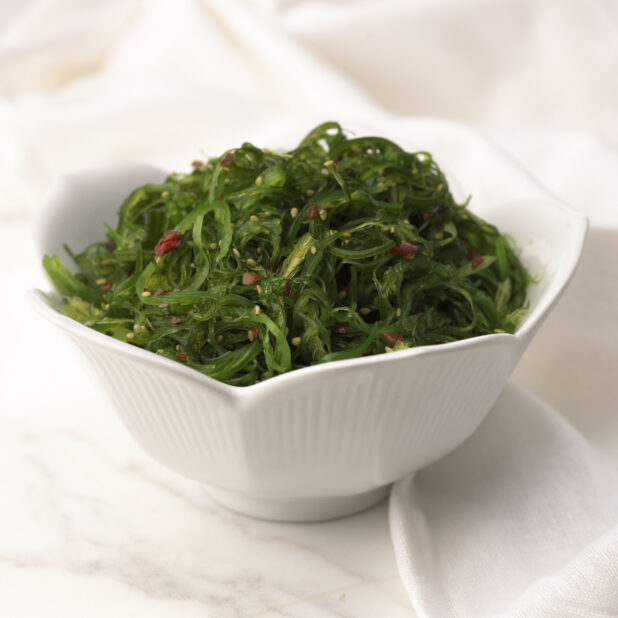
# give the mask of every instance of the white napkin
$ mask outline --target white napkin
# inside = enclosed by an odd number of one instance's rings
[[[509,385],[480,429],[464,445],[441,462],[395,484],[390,501],[390,525],[397,561],[403,580],[417,613],[422,617],[549,616],[574,616],[585,617],[618,615],[618,461],[608,457],[587,442],[559,414],[521,388]]]

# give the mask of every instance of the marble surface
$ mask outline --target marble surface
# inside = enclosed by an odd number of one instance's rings
[[[0,615],[14,618],[43,616],[68,618],[125,616],[172,617],[376,617],[408,618],[415,616],[398,575],[388,530],[386,501],[357,516],[319,524],[283,524],[254,520],[229,512],[212,500],[198,484],[168,471],[142,453],[122,425],[81,358],[64,336],[33,313],[24,296],[27,285],[41,277],[29,254],[29,226],[25,221],[2,222],[0,231],[2,294],[0,316],[5,332],[0,367],[2,386],[0,393],[0,493]]]
[[[48,287],[31,253],[29,215],[0,217],[0,320],[3,344],[0,365],[0,616],[9,618],[185,617],[263,617],[324,618],[415,617],[396,569],[388,528],[386,502],[356,516],[317,525],[279,524],[253,520],[229,512],[212,501],[198,485],[159,466],[139,449],[122,425],[79,355],[62,335],[29,308],[24,291],[32,286]],[[616,331],[604,328],[616,318],[615,296],[609,288],[602,294],[591,286],[600,267],[614,277],[616,237],[615,210],[610,209],[611,192],[603,190],[602,175],[612,167],[593,169],[597,197],[586,202],[584,189],[552,165],[553,158],[528,136],[516,149],[522,160],[545,163],[542,174],[549,186],[560,187],[578,203],[586,203],[593,224],[578,272],[561,302],[530,347],[513,378],[558,409],[592,442],[618,454],[618,417],[615,404]],[[572,169],[581,151],[599,155],[599,147],[584,149],[576,135],[563,138],[564,168]],[[545,368],[568,356],[566,375],[548,374]],[[591,376],[587,366],[604,350],[600,370]],[[591,322],[590,311],[599,318]]]

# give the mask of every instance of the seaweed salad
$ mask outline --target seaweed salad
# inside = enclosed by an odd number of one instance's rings
[[[60,295],[64,314],[102,333],[182,363],[213,378],[234,385],[250,385],[276,375],[313,364],[459,340],[475,336],[514,331],[526,308],[526,288],[531,279],[518,259],[512,240],[453,200],[446,177],[428,152],[408,152],[385,137],[349,137],[335,121],[315,127],[292,151],[278,153],[246,143],[215,158],[193,162],[191,173],[171,173],[163,183],[138,186],[119,207],[117,225],[100,230],[102,239],[78,254],[65,247],[77,267],[74,274],[58,256],[44,256],[44,268]]]

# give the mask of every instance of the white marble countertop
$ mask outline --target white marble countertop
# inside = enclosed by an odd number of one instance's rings
[[[0,313],[5,330],[4,353],[1,357],[0,434],[2,508],[0,512],[0,614],[8,618],[61,616],[67,618],[132,616],[165,617],[376,617],[408,618],[415,616],[399,578],[388,531],[386,502],[356,516],[319,524],[284,524],[254,520],[230,512],[214,502],[198,484],[168,471],[145,455],[128,434],[79,355],[62,335],[32,312],[23,294],[27,285],[39,276],[28,255],[29,227],[25,222],[3,222],[0,231],[2,294]]]
[[[200,486],[165,469],[145,455],[124,429],[107,399],[79,355],[61,333],[32,312],[25,298],[28,286],[47,287],[30,249],[30,228],[27,216],[0,218],[0,320],[4,353],[0,355],[0,456],[0,616],[10,618],[147,616],[151,618],[182,616],[332,618],[415,617],[399,577],[389,534],[386,502],[356,516],[319,524],[283,524],[254,520],[229,512],[211,500]],[[609,295],[595,297],[588,275],[615,255],[615,232],[593,227],[577,276],[517,370],[513,378],[560,410],[590,441],[618,453],[618,417],[615,412],[615,355],[607,345],[603,370],[590,377],[586,367],[595,342],[616,336],[601,329],[615,310]],[[583,352],[570,358],[567,374],[549,381],[543,368],[557,357],[569,354],[574,344]],[[590,301],[597,315],[606,315],[605,322],[590,323],[587,312]],[[606,221],[593,212],[593,221]]]

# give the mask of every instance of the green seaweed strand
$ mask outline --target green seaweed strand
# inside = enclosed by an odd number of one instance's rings
[[[453,199],[446,177],[428,152],[410,153],[386,138],[366,136],[349,139],[337,122],[327,122],[315,128],[291,152],[275,153],[247,143],[205,162],[195,162],[189,174],[171,174],[162,184],[137,187],[120,207],[116,227],[105,226],[104,239],[73,255],[77,270],[73,274],[57,256],[45,256],[43,264],[61,298],[63,311],[70,317],[108,335],[185,364],[209,376],[234,385],[248,385],[307,365],[502,332],[513,333],[526,308],[526,289],[530,281],[511,240]]]

